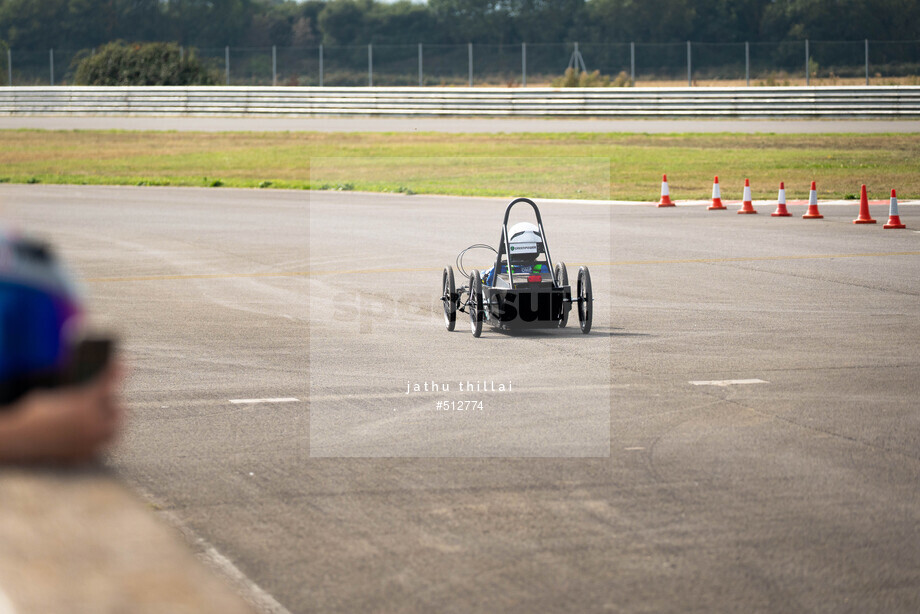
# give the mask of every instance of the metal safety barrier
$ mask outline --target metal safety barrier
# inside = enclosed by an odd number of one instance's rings
[[[522,88],[312,87],[106,87],[62,86],[54,87],[0,87],[0,115],[255,116],[411,116],[546,117],[753,118],[920,118],[920,86],[852,86],[724,88]]]

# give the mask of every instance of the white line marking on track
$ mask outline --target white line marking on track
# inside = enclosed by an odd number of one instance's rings
[[[760,379],[735,379],[733,380],[723,380],[701,381],[689,381],[690,384],[698,386],[717,386],[724,387],[732,385],[741,385],[765,383],[770,383]]]
[[[299,398],[289,397],[283,397],[279,398],[265,398],[243,399],[232,399],[228,401],[233,404],[248,404],[271,403],[280,403],[299,402]]]
[[[623,449],[626,451],[643,451],[646,449],[643,447],[628,447]]]
[[[162,509],[155,514],[180,532],[186,543],[195,551],[195,555],[208,566],[211,570],[223,575],[225,580],[229,582],[238,592],[243,599],[251,605],[261,614],[292,614],[289,610],[281,604],[270,594],[248,577],[230,560],[219,552],[207,541],[198,535],[182,522],[176,514],[171,511]],[[142,489],[134,487],[135,492],[151,503],[159,504],[158,500]]]
[[[282,605],[272,596],[245,575],[229,560],[204,540],[199,538],[199,545],[204,548],[201,556],[227,576],[231,580],[247,590],[252,601],[259,611],[265,614],[291,614],[289,610]]]

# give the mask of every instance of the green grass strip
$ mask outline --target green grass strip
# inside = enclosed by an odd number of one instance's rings
[[[810,181],[817,181],[820,198],[854,198],[864,182],[873,196],[881,199],[894,187],[903,199],[920,197],[920,136],[907,134],[746,135],[742,134],[578,134],[304,133],[226,133],[0,130],[0,182],[108,185],[152,185],[345,190],[429,194],[635,200],[657,201],[662,173],[668,173],[672,199],[708,199],[714,174],[720,177],[723,199],[740,199],[744,178],[750,178],[755,198],[772,198],[781,180],[786,183],[788,198],[806,198]]]

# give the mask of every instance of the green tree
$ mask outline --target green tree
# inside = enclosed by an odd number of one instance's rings
[[[510,0],[429,0],[429,5],[444,41],[457,43],[468,42],[496,43],[509,42],[513,33]]]
[[[402,0],[391,2],[369,0],[0,0],[0,36],[16,51],[72,50],[93,47],[115,40],[173,40],[182,45],[199,47],[254,46],[360,45],[371,43],[486,43],[637,42],[681,42],[687,40],[717,42],[804,40],[916,40],[920,18],[920,0],[429,0],[425,5]],[[905,48],[904,54],[914,57],[914,50]]]
[[[549,43],[566,42],[579,39],[586,11],[585,0],[511,0],[509,7],[511,18],[513,20],[516,42]]]
[[[761,39],[761,26],[766,8],[772,4],[773,0],[698,0],[694,3],[695,17],[689,38],[695,41],[716,42],[732,42],[757,41]]]
[[[397,44],[402,43],[437,42],[441,40],[436,24],[428,7],[410,2],[406,0],[400,0],[392,4],[374,3],[365,17],[365,28],[370,34],[370,39],[364,42]]]
[[[174,43],[142,43],[128,44],[118,41],[106,45],[91,55],[86,54],[79,60],[74,80],[77,85],[98,85],[111,86],[134,85],[212,85],[218,83],[218,76],[209,71],[200,63],[191,50],[186,54],[182,54],[178,45]]]
[[[344,45],[368,43],[365,28],[365,18],[372,5],[372,0],[330,0],[318,16],[320,31],[322,35],[322,42],[331,45]]]
[[[239,45],[244,39],[245,33],[251,24],[256,8],[251,0],[164,0],[163,10],[170,27],[168,36],[164,37],[188,45],[196,45],[200,47],[221,47],[227,45]]]
[[[157,0],[109,0],[102,2],[95,0],[1,0],[0,5],[0,35],[5,36],[14,49],[42,50],[50,48],[75,49],[90,47],[122,37],[128,37],[139,40],[148,40],[162,33],[161,5]]]
[[[800,40],[806,38],[821,40],[859,40],[864,38],[887,40],[916,40],[920,21],[920,3],[915,0],[776,0],[765,7],[762,29],[764,36],[773,40]]]
[[[597,42],[623,42],[627,41],[648,42],[667,42],[684,41],[692,38],[692,25],[696,16],[694,4],[691,0],[593,0],[587,4],[592,33],[591,38]]]
[[[5,0],[0,7],[0,22],[3,26],[3,35],[13,48],[40,49],[47,49],[52,46],[60,47],[65,39],[65,26],[68,16],[65,0]]]

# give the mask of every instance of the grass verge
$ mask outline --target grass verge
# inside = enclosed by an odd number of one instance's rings
[[[491,196],[529,195],[534,197],[657,200],[662,172],[669,175],[672,199],[700,199],[709,197],[713,175],[719,175],[724,198],[739,198],[744,178],[750,178],[756,198],[772,198],[780,181],[785,181],[789,198],[806,198],[810,181],[817,181],[821,198],[854,198],[863,182],[874,197],[882,197],[894,186],[902,198],[920,198],[920,136],[899,134],[883,135],[593,134],[215,133],[14,130],[0,132],[0,182],[30,183],[140,185],[359,190],[363,191]]]

